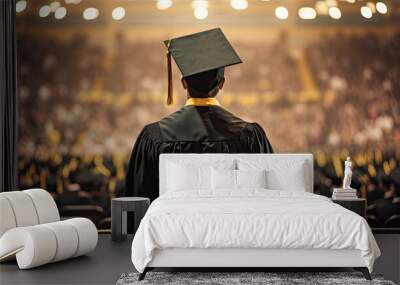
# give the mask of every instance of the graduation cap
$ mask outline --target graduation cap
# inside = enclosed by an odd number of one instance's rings
[[[210,73],[207,74],[206,72],[215,70],[215,74],[216,78],[221,77],[221,69],[223,78],[223,68],[227,66],[243,63],[225,36],[220,28],[213,29],[193,34],[163,41],[167,48],[168,80],[168,94],[167,103],[168,105],[172,104],[173,100],[172,73],[171,64],[171,54],[174,59],[184,78],[193,78],[193,75],[202,74],[210,76]]]

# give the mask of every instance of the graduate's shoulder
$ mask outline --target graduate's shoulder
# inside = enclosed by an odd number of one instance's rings
[[[225,120],[232,122],[230,123],[234,123],[242,125],[244,127],[248,125],[250,123],[245,120],[239,117],[223,107],[215,106],[215,108],[214,109],[216,113],[218,113],[220,117],[223,117],[227,119]]]
[[[246,124],[242,132],[242,136],[255,136],[253,135],[260,136],[258,135],[266,136],[266,133],[263,128],[259,123],[255,122],[246,122]]]
[[[247,122],[247,127],[252,130],[255,131],[260,131],[264,132],[264,129],[263,128],[259,123],[255,122]]]
[[[167,122],[172,121],[174,121],[181,118],[181,117],[190,112],[192,108],[189,108],[193,106],[183,106],[183,107],[168,115],[164,117],[157,122],[158,124]]]
[[[242,138],[246,137],[250,137],[259,142],[260,147],[258,150],[262,152],[269,153],[273,153],[274,151],[272,146],[266,133],[261,125],[256,122],[252,122],[247,124],[246,130],[247,131],[242,133]]]
[[[155,141],[156,141],[160,140],[161,136],[160,125],[159,127],[159,122],[153,122],[144,126],[144,127],[141,132],[140,137],[144,139],[151,139]]]
[[[261,126],[256,122],[251,122],[241,118],[227,110],[221,107],[219,107],[215,109],[221,114],[223,114],[224,117],[229,118],[229,121],[237,124],[243,126],[243,130],[246,131],[263,130]]]

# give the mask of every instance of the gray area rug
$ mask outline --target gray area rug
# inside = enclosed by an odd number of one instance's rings
[[[198,284],[211,284],[215,285],[220,284],[224,285],[245,284],[277,284],[282,285],[313,284],[330,285],[363,284],[396,285],[392,281],[384,280],[382,276],[376,275],[372,275],[373,281],[366,280],[361,273],[357,272],[148,272],[144,280],[138,281],[138,273],[134,273],[122,274],[118,280],[116,285],[129,285],[138,284],[142,285],[149,284],[156,284],[160,285],[167,284],[175,285]]]

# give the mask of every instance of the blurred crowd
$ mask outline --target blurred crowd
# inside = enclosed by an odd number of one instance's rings
[[[332,187],[341,185],[344,158],[349,154],[355,161],[353,184],[368,201],[368,221],[375,227],[400,227],[400,82],[400,34],[379,37],[371,34],[353,35],[338,35],[309,42],[304,48],[294,50],[289,46],[285,35],[273,42],[252,42],[238,41],[233,43],[244,63],[226,70],[226,84],[222,93],[218,95],[222,105],[245,120],[260,122],[277,152],[311,152],[315,154],[315,192],[330,197]],[[126,164],[136,137],[145,124],[156,121],[180,107],[186,96],[180,86],[180,71],[174,66],[174,88],[176,103],[171,107],[166,107],[166,70],[165,47],[157,41],[128,41],[122,33],[117,33],[111,47],[91,42],[86,34],[79,34],[67,40],[59,40],[50,36],[18,35],[19,152],[19,188],[41,187],[50,191],[55,198],[63,216],[85,215],[93,219],[100,228],[109,228],[110,198],[123,195]]]
[[[400,144],[400,34],[396,34],[390,37],[379,37],[375,35],[350,35],[337,34],[337,35],[314,44],[307,49],[306,53],[320,90],[330,91],[334,94],[326,114],[329,118],[331,124],[326,124],[326,143],[335,147],[345,144],[354,144],[361,147],[365,145],[373,145],[378,147]]]

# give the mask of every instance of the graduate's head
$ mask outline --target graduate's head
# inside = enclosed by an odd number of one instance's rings
[[[224,68],[215,69],[184,77],[182,77],[182,82],[183,88],[187,90],[190,97],[195,98],[204,98],[215,97],[218,93],[223,87],[225,81],[224,74]]]
[[[215,29],[209,30],[164,41],[167,48],[168,91],[167,104],[171,104],[173,100],[171,57],[173,57],[182,74],[182,85],[187,90],[190,97],[197,98],[203,98],[214,97],[223,87],[225,79],[224,76],[224,68],[230,66],[241,63],[241,60],[219,27]]]

